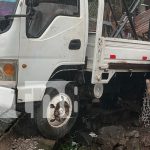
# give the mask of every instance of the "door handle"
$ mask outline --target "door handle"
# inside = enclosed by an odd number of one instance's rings
[[[74,39],[73,41],[72,39],[69,45],[69,49],[72,50],[79,50],[81,47],[81,40],[79,39]]]

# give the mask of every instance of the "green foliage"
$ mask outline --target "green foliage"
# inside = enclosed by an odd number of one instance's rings
[[[69,137],[71,138],[67,140],[67,141],[60,145],[59,150],[78,150],[79,146],[78,144],[74,142],[72,137]]]

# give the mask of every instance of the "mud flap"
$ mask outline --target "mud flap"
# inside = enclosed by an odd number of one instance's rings
[[[1,87],[0,88],[0,114],[1,114],[11,109],[15,103],[14,104],[15,100],[15,90],[9,88]]]

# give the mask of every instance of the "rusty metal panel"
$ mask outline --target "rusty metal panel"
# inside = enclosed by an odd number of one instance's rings
[[[135,18],[135,27],[136,31],[139,36],[143,36],[143,34],[148,32],[149,28],[150,20],[150,9],[146,11],[145,11],[137,16]]]

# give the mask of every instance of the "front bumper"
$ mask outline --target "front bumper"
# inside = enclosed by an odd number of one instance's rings
[[[15,90],[10,88],[0,87],[0,106],[1,112],[0,113],[4,113],[6,111],[10,109],[14,106],[15,102]]]

